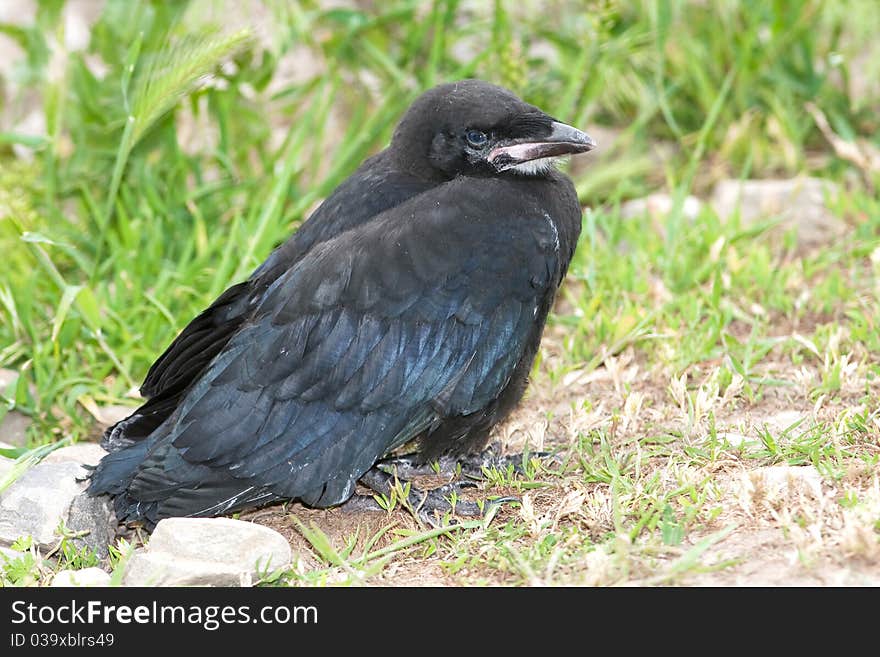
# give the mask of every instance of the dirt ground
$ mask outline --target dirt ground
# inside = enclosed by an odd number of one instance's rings
[[[572,584],[724,586],[880,586],[880,550],[872,527],[880,513],[880,486],[876,472],[855,462],[838,481],[823,477],[813,465],[786,465],[748,456],[762,430],[784,438],[795,424],[799,432],[821,423],[838,422],[846,407],[856,407],[866,391],[855,385],[833,400],[810,401],[806,386],[771,387],[757,400],[747,402],[733,391],[702,395],[702,414],[680,440],[668,443],[644,466],[661,476],[684,476],[691,480],[708,480],[717,516],[687,532],[681,544],[670,549],[640,538],[626,548],[633,561],[621,574],[620,556],[598,549],[548,580],[536,578],[533,584]],[[565,454],[581,435],[603,428],[621,450],[636,449],[644,436],[686,427],[675,387],[658,369],[649,369],[629,350],[590,372],[571,372],[555,385],[540,371],[520,408],[493,434],[507,452],[554,450]],[[319,511],[294,504],[272,507],[244,516],[288,536],[304,570],[322,567],[322,561],[297,530],[291,516],[324,532],[339,550],[356,536],[358,545],[387,525],[416,531],[418,525],[406,511],[348,513],[338,509]],[[584,540],[599,541],[614,529],[608,486],[585,482],[575,467],[556,485],[525,494],[524,504],[503,507],[493,522],[502,523],[513,518],[528,522],[547,517],[574,523]],[[420,558],[410,554],[394,560],[379,574],[364,583],[379,585],[467,585],[472,583],[507,584],[512,579],[496,569],[475,567],[450,575],[439,554]],[[715,429],[726,446],[710,463],[688,462],[682,449],[699,445],[704,436],[708,409],[714,412]],[[862,504],[857,514],[838,502],[843,494],[857,494]],[[545,364],[552,362],[555,340],[547,340]],[[781,363],[764,365],[768,372],[792,366]],[[806,381],[814,374],[805,367],[800,376]],[[689,561],[688,551],[697,548],[699,556]],[[387,533],[376,546],[392,542]],[[480,551],[479,538],[470,549]]]

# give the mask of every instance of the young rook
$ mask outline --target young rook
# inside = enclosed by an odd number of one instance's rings
[[[140,392],[149,399],[129,417],[107,430],[103,443],[109,452],[91,474],[90,494],[111,494],[120,522],[141,522],[150,527],[166,516],[213,516],[290,498],[318,508],[341,504],[351,497],[359,480],[376,488],[388,484],[373,466],[392,451],[415,439],[421,461],[475,454],[484,448],[491,428],[508,414],[522,397],[550,307],[574,252],[582,215],[571,181],[553,167],[554,158],[591,150],[596,144],[584,133],[560,122],[506,90],[479,80],[466,80],[432,88],[416,100],[402,118],[387,149],[365,161],[247,280],[232,286],[183,330],[151,368]]]

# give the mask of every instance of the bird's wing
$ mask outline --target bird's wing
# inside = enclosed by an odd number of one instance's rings
[[[254,305],[267,287],[317,243],[325,241],[426,190],[426,183],[386,167],[380,156],[367,161],[361,169],[346,180],[339,187],[287,241],[274,251],[253,273],[248,280],[232,286],[186,326],[151,367],[139,391],[145,397],[163,397],[156,402],[160,404],[170,397],[175,399],[223,348],[233,334],[254,309]]]
[[[423,432],[441,418],[475,412],[494,399],[506,384],[534,327],[536,310],[559,273],[552,235],[542,216],[491,219],[491,207],[477,213],[464,194],[455,203],[405,203],[356,231],[350,231],[315,247],[267,290],[253,316],[234,335],[182,401],[168,438],[186,463],[226,469],[233,476],[283,495],[322,506],[347,499],[356,481],[381,455]],[[137,498],[147,500],[150,487],[165,485],[175,475],[166,465],[148,461],[131,486]]]
[[[184,328],[151,367],[139,392],[148,400],[129,416],[106,429],[101,445],[112,452],[149,437],[174,411],[187,390],[199,377],[204,369],[226,346],[230,338],[251,315],[266,289],[315,245],[362,224],[382,212],[429,189],[429,184],[387,166],[386,158],[381,154],[364,163],[359,170],[340,185],[296,232],[292,237],[276,249],[253,273],[248,280],[232,286]]]
[[[108,427],[104,434],[100,445],[109,451],[116,451],[148,437],[174,412],[184,392],[210,362],[222,351],[229,339],[245,320],[247,311],[252,306],[248,303],[253,297],[253,285],[248,281],[231,286],[209,307],[188,324],[151,367],[139,392],[148,400],[127,417]]]
[[[180,392],[219,352],[244,319],[252,286],[248,281],[232,286],[222,293],[212,304],[189,323],[151,367],[140,389],[141,394],[145,397],[154,397],[166,391]]]

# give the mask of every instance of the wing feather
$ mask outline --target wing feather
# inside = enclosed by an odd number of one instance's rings
[[[240,327],[183,400],[170,428],[172,451],[154,470],[185,472],[185,466],[223,468],[252,496],[270,493],[321,505],[337,503],[349,495],[356,480],[384,453],[424,432],[446,417],[467,414],[492,402],[508,382],[533,332],[535,310],[550,290],[534,283],[556,266],[555,255],[534,238],[534,225],[521,220],[504,230],[523,233],[503,243],[496,240],[497,224],[461,223],[462,207],[433,205],[424,217],[403,222],[395,213],[405,211],[405,204],[356,231],[345,233],[314,247],[269,287],[248,321]],[[451,249],[465,255],[461,258],[447,257]]]

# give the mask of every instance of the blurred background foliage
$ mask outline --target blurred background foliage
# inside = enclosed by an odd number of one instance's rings
[[[0,0],[0,233],[4,265],[0,274],[0,365],[18,371],[0,414],[14,407],[34,418],[31,439],[90,433],[95,406],[122,401],[139,383],[149,364],[187,320],[233,281],[244,277],[364,158],[387,143],[397,117],[419,92],[442,81],[477,76],[508,87],[552,114],[595,135],[601,147],[596,157],[579,159],[570,168],[583,204],[613,212],[620,202],[663,187],[683,194],[704,192],[719,178],[814,174],[830,177],[853,189],[870,191],[874,182],[833,151],[808,108],[812,102],[842,139],[878,141],[880,82],[879,12],[876,0],[643,0],[634,2],[555,0],[336,2],[246,2],[111,0],[100,2]],[[619,332],[620,314],[593,319],[571,350],[572,362],[582,362]],[[706,254],[716,234],[669,230],[655,236],[657,259],[664,253]],[[658,266],[669,287],[681,290],[706,282],[708,274],[686,259]],[[570,321],[601,310],[593,300],[601,281],[583,265],[582,309]],[[622,268],[611,259],[606,268],[609,285],[638,275],[638,270]],[[597,230],[609,239],[621,229],[588,225],[593,252]],[[867,193],[860,202],[873,213],[877,205]]]

